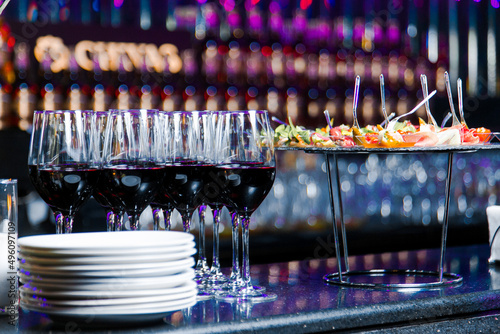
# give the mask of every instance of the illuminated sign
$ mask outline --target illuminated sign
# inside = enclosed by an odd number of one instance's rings
[[[145,66],[149,71],[161,73],[163,72],[178,73],[182,68],[182,60],[179,54],[179,50],[175,45],[168,43],[157,46],[153,44],[139,43],[99,42],[84,40],[79,42],[75,45],[73,50],[66,46],[61,38],[48,35],[38,38],[34,50],[34,55],[39,62],[50,61],[50,68],[52,72],[56,73],[62,70],[68,70],[70,66],[70,61],[72,53],[78,66],[85,70],[90,71],[95,69],[96,63],[104,71],[117,71],[120,67],[129,72],[135,69],[141,69]]]

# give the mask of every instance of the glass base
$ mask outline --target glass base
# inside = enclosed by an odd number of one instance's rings
[[[337,273],[325,275],[323,279],[326,283],[352,287],[372,288],[393,289],[421,289],[426,290],[434,288],[440,288],[444,286],[449,286],[461,284],[463,279],[460,275],[452,273],[442,273],[442,280],[438,271],[430,271],[406,269],[372,269],[370,270],[364,270],[343,272],[342,277]],[[394,278],[400,279],[394,283]]]
[[[229,282],[229,278],[224,275],[220,270],[212,270],[210,273],[209,277],[206,281],[206,284],[212,288],[213,289],[217,289],[223,286]]]
[[[265,288],[256,286],[250,286],[248,287],[241,287],[240,289],[228,291],[219,291],[215,296],[216,300],[221,300],[227,302],[250,302],[254,303],[267,302],[273,301],[277,299],[277,295],[273,293],[266,293]]]
[[[211,299],[215,296],[211,293],[201,289],[199,289],[196,297],[197,301],[203,301]]]
[[[210,273],[210,269],[208,266],[204,265],[200,265],[198,264],[195,268],[195,278],[193,279],[199,283],[208,279],[211,277]]]
[[[232,293],[234,293],[244,288],[245,287],[245,283],[241,278],[241,277],[234,278],[228,277],[227,282],[219,286],[216,290],[217,294],[234,292]],[[255,286],[254,288],[260,291],[265,291],[265,288]]]

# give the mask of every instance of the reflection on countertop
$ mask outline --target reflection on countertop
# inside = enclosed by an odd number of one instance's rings
[[[487,245],[448,248],[444,270],[460,274],[464,278],[463,283],[455,286],[425,290],[407,289],[392,290],[384,289],[348,288],[325,284],[322,279],[325,274],[336,272],[336,258],[318,259],[252,266],[252,275],[255,284],[261,285],[278,295],[277,301],[265,303],[230,303],[214,300],[199,302],[192,308],[172,313],[161,323],[148,325],[141,330],[152,333],[173,331],[186,332],[219,332],[272,330],[314,332],[335,329],[351,329],[369,326],[390,326],[403,323],[411,325],[447,317],[460,317],[483,312],[500,309],[500,268],[488,265],[489,250]],[[424,250],[354,256],[349,259],[352,270],[371,269],[375,268],[435,270],[439,259],[439,249]],[[54,324],[45,316],[37,313],[21,311],[19,329],[21,333],[50,330],[54,333],[65,330],[63,325]],[[393,282],[412,282],[416,278],[410,275],[388,278]],[[117,333],[126,333],[134,330],[117,329]],[[90,316],[85,325],[93,325]],[[73,329],[81,330],[78,326]]]

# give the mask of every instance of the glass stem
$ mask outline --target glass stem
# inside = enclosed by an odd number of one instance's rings
[[[249,261],[249,229],[250,217],[246,216],[241,216],[242,234],[242,250],[243,254],[242,273],[242,277],[245,288],[251,288],[250,266]]]
[[[116,217],[112,210],[108,211],[106,216],[107,218],[107,230],[108,232],[115,231],[115,227],[116,227],[115,221]]]
[[[232,283],[237,283],[237,284],[241,283],[241,278],[239,264],[239,217],[236,212],[232,214],[232,270],[231,274],[230,279]]]
[[[123,213],[114,213],[114,230],[117,231],[122,231],[123,225]]]
[[[153,214],[153,230],[158,231],[160,227],[160,222],[162,210],[161,207],[157,206],[156,206],[152,208]]]
[[[74,218],[72,215],[68,215],[64,220],[64,233],[72,233]]]
[[[55,212],[54,214],[55,218],[56,230],[56,234],[63,234],[64,232],[63,228],[64,226],[64,218],[63,214],[59,212]]]
[[[139,227],[139,222],[140,214],[134,213],[130,214],[129,215],[130,230],[139,230],[140,226]]]
[[[222,207],[218,206],[214,208],[213,221],[213,255],[211,271],[211,275],[220,275],[219,250],[219,229],[221,218],[221,213]]]
[[[171,216],[174,209],[174,207],[173,206],[169,204],[163,211],[164,219],[165,230],[168,231],[172,230],[171,229]]]
[[[199,218],[199,232],[198,255],[198,262],[196,268],[199,269],[203,269],[206,265],[205,241],[205,211],[206,207],[205,205],[201,205],[198,210]]]
[[[190,219],[190,215],[186,212],[182,214],[183,230],[185,232],[189,233],[190,231],[190,223],[191,225]]]

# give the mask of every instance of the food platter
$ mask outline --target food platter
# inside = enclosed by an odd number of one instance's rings
[[[500,149],[500,134],[484,127],[468,128],[463,113],[463,99],[460,80],[456,81],[459,88],[459,103],[460,121],[455,113],[448,72],[444,74],[451,111],[439,126],[430,112],[428,101],[437,91],[428,94],[427,79],[425,75],[421,76],[422,90],[424,99],[410,111],[391,120],[387,115],[385,108],[384,76],[380,75],[382,109],[385,121],[379,124],[360,127],[357,117],[357,105],[360,81],[360,77],[356,76],[353,100],[353,126],[342,124],[334,127],[328,111],[324,111],[327,125],[323,128],[309,129],[298,125],[294,125],[292,119],[288,117],[288,124],[274,117],[273,121],[281,124],[274,130],[273,142],[276,151],[302,151],[308,153],[324,155],[329,193],[335,243],[335,253],[337,260],[337,273],[325,275],[323,279],[326,283],[344,286],[368,288],[397,289],[429,289],[460,284],[464,279],[457,274],[444,272],[444,262],[446,247],[450,198],[454,153],[469,153]],[[342,201],[342,193],[338,160],[339,156],[369,155],[370,154],[401,154],[406,155],[417,154],[447,154],[448,166],[445,180],[445,204],[442,227],[440,259],[436,271],[426,271],[411,269],[374,269],[363,271],[353,271],[349,269],[349,259]],[[427,122],[420,118],[418,124],[412,124],[409,120],[398,121],[402,118],[411,115],[424,105],[428,118]],[[394,283],[389,276],[411,276],[415,280],[410,283]],[[379,281],[379,277],[389,277],[387,283]],[[452,118],[452,126],[446,126],[447,121]],[[358,281],[354,279],[361,276],[366,280]]]

